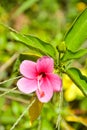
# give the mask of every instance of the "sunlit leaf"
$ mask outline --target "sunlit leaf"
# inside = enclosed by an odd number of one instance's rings
[[[87,7],[79,16],[78,18],[77,16],[77,18],[74,22],[72,26],[66,35],[64,40],[65,40],[66,45],[68,49],[74,52],[80,47],[87,38]]]
[[[54,58],[55,58],[56,54],[56,52],[54,48],[51,44],[45,42],[34,36],[29,35],[25,35],[18,33],[14,31],[15,32],[11,32],[12,35],[14,39],[22,43],[27,46],[27,47],[32,49],[35,50],[39,51],[41,54],[48,55]]]
[[[87,77],[85,75],[81,75],[83,74],[79,71],[81,70],[77,70],[79,69],[72,67],[74,68],[69,68],[66,72],[66,73],[76,85],[83,93],[86,97],[87,95]]]
[[[62,57],[62,61],[68,61],[73,59],[77,59],[80,58],[86,54],[87,54],[87,49],[81,49],[75,52],[69,51],[71,50],[67,50],[64,56]]]
[[[38,97],[34,97],[31,99],[31,103],[33,99],[36,98],[35,102],[33,103],[29,110],[29,115],[31,124],[39,117],[42,109],[43,103],[40,102],[37,98]]]
[[[76,130],[71,126],[64,120],[63,119],[62,124],[63,129],[70,130]]]
[[[21,53],[19,57],[20,57],[20,61],[27,60],[31,60],[35,62],[38,61],[36,60],[42,56],[40,55],[39,55],[31,53]]]
[[[87,118],[79,116],[78,116],[71,114],[73,115],[70,115],[66,116],[66,120],[72,122],[78,122],[82,124],[87,127]]]

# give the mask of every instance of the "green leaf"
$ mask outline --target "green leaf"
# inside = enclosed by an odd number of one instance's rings
[[[31,124],[38,118],[40,114],[42,109],[43,103],[40,102],[37,97],[34,97],[31,99],[31,103],[33,99],[34,101],[34,98],[36,98],[35,101],[32,105],[29,110],[29,115],[31,123]]]
[[[45,42],[34,36],[29,35],[25,35],[15,32],[11,32],[12,35],[15,40],[19,41],[31,49],[38,51],[42,54],[51,56],[52,57],[55,59],[56,52],[54,48],[51,44]]]
[[[81,74],[83,73],[79,72],[81,71],[76,68],[72,67],[73,68],[69,68],[66,72],[66,73],[77,86],[78,88],[79,86],[79,88],[83,93],[86,97],[87,95],[87,77]]]
[[[23,60],[30,60],[36,62],[38,58],[39,59],[41,56],[42,55],[39,55],[31,53],[22,53],[21,52],[20,57],[19,59],[21,63]]]
[[[87,54],[87,49],[80,49],[79,51],[73,52],[69,50],[67,50],[67,51],[64,56],[63,56],[61,60],[65,62],[66,61],[73,60],[71,59],[76,59],[80,58],[86,54]]]
[[[43,53],[47,54],[55,58],[56,51],[55,50],[53,46],[49,43],[47,43],[34,36],[26,35],[25,36],[29,39],[27,40],[31,40],[33,43],[31,44],[35,44],[33,45],[37,47],[35,48],[41,49],[39,50],[43,51]]]
[[[66,35],[64,41],[65,39],[65,41],[67,48],[68,49],[74,52],[80,47],[87,38],[87,7],[79,16],[78,18],[77,16],[77,18],[74,22],[72,26]]]

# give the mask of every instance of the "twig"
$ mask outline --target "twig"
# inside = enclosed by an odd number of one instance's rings
[[[25,104],[29,104],[30,101],[20,98],[11,96],[5,95],[5,99],[6,98],[20,102]]]
[[[31,102],[31,105],[30,103],[24,111],[19,117],[13,125],[10,130],[13,130],[22,118],[26,112],[27,112],[34,102],[35,102],[36,98]]]
[[[62,116],[61,114],[63,102],[63,87],[60,93],[59,106],[59,110],[58,108],[59,112],[58,110],[58,116],[56,126],[57,129],[58,127],[58,130],[60,130],[60,127]]]
[[[15,53],[7,62],[0,67],[0,74],[4,71],[10,66],[11,66],[11,65],[17,58],[19,54]],[[0,77],[0,81],[2,78],[3,77]]]
[[[0,94],[0,98],[1,97],[15,90],[16,89],[18,88],[16,87],[14,88],[13,88],[7,91],[2,94]]]
[[[12,93],[24,95],[26,95],[26,94],[21,92],[17,90],[12,91],[10,92]],[[10,90],[11,89],[5,88],[0,87],[0,91],[2,92],[6,92]],[[29,94],[30,98],[32,95],[33,94]]]
[[[21,78],[21,76],[17,76],[19,77],[15,77],[4,81],[0,82],[0,85],[8,82],[16,79]]]
[[[0,67],[0,73],[4,71],[15,61],[19,54],[15,53],[5,64]]]
[[[5,88],[0,87],[0,91],[3,92],[9,91],[11,89]],[[24,95],[25,94],[17,90],[15,90],[11,93],[22,94]]]

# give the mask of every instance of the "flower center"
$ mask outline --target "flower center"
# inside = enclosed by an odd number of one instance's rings
[[[46,94],[43,93],[45,92],[41,90],[40,82],[41,78],[45,77],[47,75],[43,72],[41,72],[37,78],[38,82],[38,86],[37,86],[39,94],[40,94],[40,97],[42,97]]]
[[[46,77],[46,74],[43,72],[41,72],[37,77],[38,80],[42,80],[40,79]]]
[[[43,72],[42,72],[39,74],[43,76],[41,77],[45,77],[47,75]]]

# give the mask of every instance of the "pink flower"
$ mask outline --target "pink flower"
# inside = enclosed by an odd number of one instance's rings
[[[54,64],[54,62],[52,58],[45,56],[43,57],[39,59],[38,59],[36,63],[32,61],[29,60],[25,60],[21,63],[20,68],[20,72],[23,76],[23,78],[19,79],[17,83],[17,85],[20,91],[21,91],[27,94],[31,93],[35,91],[36,91],[36,94],[38,98],[41,102],[47,102],[52,98],[53,94],[53,92],[61,91],[62,82],[59,76],[55,74],[53,74]]]

